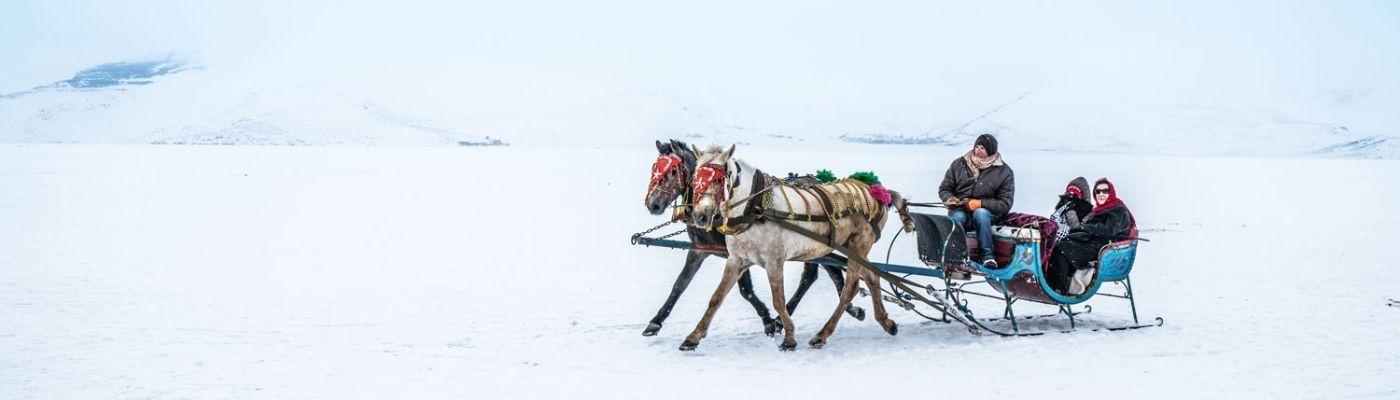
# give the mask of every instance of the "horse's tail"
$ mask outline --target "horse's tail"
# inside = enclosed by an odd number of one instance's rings
[[[908,201],[900,195],[897,191],[891,190],[887,190],[891,197],[890,207],[894,208],[898,213],[902,222],[904,231],[907,232],[914,232],[915,228],[913,220],[908,210]]]

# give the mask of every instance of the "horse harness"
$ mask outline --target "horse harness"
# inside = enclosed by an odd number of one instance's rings
[[[834,221],[854,213],[866,216],[878,241],[881,232],[875,221],[884,218],[885,208],[878,204],[864,210],[851,207],[842,207],[841,201],[833,202],[832,197],[820,184],[792,185],[797,190],[809,190],[818,197],[818,205],[827,215],[797,214],[790,201],[780,187],[787,186],[776,178],[765,174],[756,170],[751,196],[746,201],[761,194],[765,197],[761,202],[749,201],[740,217],[726,218],[719,231],[727,236],[741,233],[757,223],[770,222],[815,241],[825,240],[828,247],[847,255],[850,262],[860,264],[880,278],[899,288],[913,300],[922,302],[965,326],[975,335],[981,335],[979,328],[959,314],[949,309],[948,305],[934,295],[934,301],[921,295],[914,289],[918,284],[875,267],[864,256],[835,241],[835,228]],[[791,221],[828,222],[828,233],[824,238],[816,232],[797,225]],[[784,213],[776,211],[772,208],[773,193],[768,192],[776,186],[782,194],[790,212]],[[863,183],[849,179],[838,181],[835,185],[850,185],[858,189],[869,190]],[[866,195],[862,201],[868,204],[873,200]],[[719,201],[726,210],[730,206],[727,202]],[[726,188],[731,190],[738,187],[737,183]],[[851,193],[837,189],[839,193]],[[865,212],[871,208],[874,212]]]
[[[741,200],[749,200],[742,214],[733,218],[725,217],[719,231],[726,235],[737,235],[751,228],[754,224],[763,223],[769,220],[783,220],[809,222],[825,222],[828,226],[826,245],[834,248],[836,231],[835,222],[852,214],[860,215],[866,219],[878,240],[881,234],[877,221],[882,219],[886,210],[868,195],[868,187],[861,182],[849,179],[837,181],[830,184],[836,193],[831,193],[821,184],[790,184],[756,169],[749,197]],[[787,192],[781,189],[787,187],[797,190],[806,210],[811,210],[811,205],[802,193],[812,193],[822,214],[797,213]],[[781,195],[788,211],[784,212],[774,209],[774,188]],[[743,183],[737,177],[740,172],[736,171],[736,181],[724,188],[731,193]],[[853,201],[848,205],[842,200],[843,196],[861,198],[860,202]],[[727,209],[733,206],[724,198],[718,198],[719,202]],[[699,169],[720,169],[711,163]],[[759,195],[762,201],[752,201]]]

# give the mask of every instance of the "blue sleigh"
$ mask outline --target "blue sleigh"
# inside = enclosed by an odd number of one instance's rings
[[[994,268],[973,261],[979,255],[965,250],[976,248],[975,239],[967,235],[948,217],[915,213],[915,222],[918,227],[920,259],[930,268],[940,273],[925,273],[920,275],[940,277],[944,280],[943,294],[970,320],[986,331],[1002,335],[1039,335],[1047,331],[1023,332],[1019,322],[1030,319],[1064,315],[1070,320],[1068,330],[1077,328],[1076,315],[1092,312],[1092,307],[1087,305],[1077,312],[1074,307],[1096,296],[1103,296],[1127,300],[1132,311],[1133,324],[1101,328],[1113,331],[1159,326],[1164,322],[1159,316],[1152,324],[1140,324],[1130,277],[1136,256],[1138,243],[1147,240],[1136,237],[1111,243],[1100,249],[1098,260],[1092,263],[1095,273],[1091,283],[1079,294],[1063,293],[1051,287],[1045,275],[1047,266],[1043,264],[1041,232],[1033,226],[1014,227],[998,225],[994,231],[994,257],[1002,267]],[[970,296],[998,299],[1004,302],[1003,315],[999,318],[979,319],[967,305]],[[1056,314],[1016,317],[1014,305],[1022,300],[1058,307]],[[1099,293],[1107,284],[1124,287],[1122,293]],[[1010,331],[988,325],[995,321],[1009,321]],[[995,290],[992,294],[970,290],[984,284]]]

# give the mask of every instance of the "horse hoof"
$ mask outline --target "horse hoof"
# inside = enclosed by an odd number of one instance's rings
[[[646,329],[644,329],[642,335],[647,337],[654,336],[658,333],[662,326],[661,324],[653,322],[648,325]]]
[[[860,307],[855,306],[851,306],[846,309],[846,311],[849,315],[855,318],[859,321],[863,321],[866,315],[864,310]]]
[[[679,349],[681,351],[693,351],[697,347],[699,343],[687,340],[683,342]]]
[[[785,352],[790,351],[794,351],[796,347],[795,341],[785,341],[779,346],[779,350]]]
[[[777,333],[782,331],[782,325],[771,319],[764,320],[764,332],[766,336],[773,337]]]
[[[813,348],[819,349],[823,347],[826,343],[825,340],[823,340],[818,338],[814,338],[809,341],[809,345]]]

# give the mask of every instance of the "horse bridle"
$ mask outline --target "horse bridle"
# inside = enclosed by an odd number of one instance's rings
[[[673,154],[658,156],[652,167],[652,173],[649,185],[647,191],[649,197],[653,191],[660,190],[662,194],[680,196],[685,174],[687,173],[683,161],[677,156]],[[670,183],[665,183],[665,178],[669,175],[675,175],[675,179]]]
[[[693,187],[692,196],[692,204],[698,204],[699,200],[706,196],[714,196],[717,204],[723,206],[727,197],[726,193],[728,188],[725,184],[727,177],[727,172],[724,166],[713,163],[708,163],[698,168],[694,179],[692,183]],[[718,183],[719,190],[712,194],[707,193],[712,186]]]

